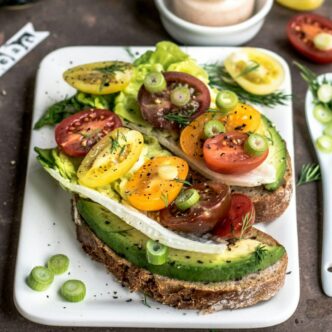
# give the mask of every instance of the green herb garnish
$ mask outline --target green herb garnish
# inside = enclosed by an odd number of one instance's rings
[[[238,78],[246,75],[256,70],[260,67],[260,64],[256,62],[252,62],[252,63],[245,67],[240,73],[237,77],[238,77]]]
[[[317,164],[304,164],[301,169],[301,171],[297,184],[297,186],[315,181],[319,181],[321,178],[320,166]]]
[[[130,47],[124,47],[125,50],[131,59],[132,60],[134,61],[136,58],[135,54],[133,52]]]
[[[190,117],[192,116],[186,115],[181,115],[173,113],[169,113],[165,115],[164,114],[164,119],[166,119],[166,120],[178,123],[181,126],[187,126],[191,121]]]
[[[147,302],[147,298],[145,294],[144,295],[144,296],[142,300],[142,304],[148,307],[149,308],[151,308],[151,305]]]
[[[240,235],[240,239],[244,238],[243,237],[246,233],[251,227],[253,222],[253,211],[250,211],[249,213],[248,211],[242,219],[242,225]]]
[[[237,94],[239,98],[242,102],[250,102],[256,104],[263,105],[269,107],[274,107],[278,105],[286,105],[292,96],[282,91],[277,91],[273,93],[266,95],[256,95],[249,92],[244,89],[237,83],[234,80],[228,73],[223,65],[218,63],[212,64],[206,64],[202,66],[207,72],[209,76],[210,84],[211,85],[219,89],[223,89],[230,90]]]
[[[268,252],[268,251],[264,245],[260,244],[256,247],[254,254],[256,262],[259,263],[262,261]]]
[[[182,179],[175,178],[174,181],[181,183],[188,186],[192,186],[192,185],[189,181],[185,180],[180,180]]]

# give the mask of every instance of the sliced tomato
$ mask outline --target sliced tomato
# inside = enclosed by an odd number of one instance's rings
[[[238,103],[236,107],[232,111],[227,114],[226,125],[226,131],[232,131],[251,132],[255,132],[259,128],[261,121],[261,114],[255,108],[251,106],[246,104]]]
[[[225,60],[224,64],[227,71],[231,76],[234,81],[247,91],[256,95],[266,95],[275,92],[280,86],[284,80],[284,69],[278,60],[274,57],[263,51],[253,48],[242,48],[230,54]]]
[[[226,216],[222,219],[218,223],[213,231],[213,234],[225,239],[238,238],[242,238],[252,227],[255,221],[255,211],[253,203],[250,198],[245,195],[236,193],[231,195],[230,207]]]
[[[303,14],[293,17],[289,22],[287,28],[287,33],[289,40],[295,49],[301,54],[312,61],[323,64],[332,62],[332,50],[324,51],[320,50],[316,48],[313,42],[314,37],[318,34],[323,32],[327,33],[332,34],[332,21],[329,19],[320,15],[314,14]]]
[[[200,235],[208,232],[214,228],[217,222],[224,218],[227,214],[230,206],[230,188],[226,185],[219,183],[207,182],[195,185],[192,188],[196,189],[200,194],[200,198],[199,202],[187,210],[183,211],[179,210],[174,203],[167,208],[160,211],[160,223],[166,227],[176,231],[178,231]]]
[[[82,92],[100,95],[114,93],[123,90],[129,83],[132,76],[132,64],[120,61],[106,61],[102,62],[98,62],[85,64],[71,68],[64,72],[63,76],[66,82],[78,90]]]
[[[115,114],[109,110],[91,109],[90,110],[82,111],[70,116],[59,123],[55,129],[55,139],[60,149],[66,154],[73,157],[80,157],[85,156],[92,147],[94,145],[103,137],[108,133],[122,125],[120,118]]]
[[[180,140],[179,140],[181,148],[185,154],[194,158],[198,160],[203,157],[203,145],[205,140],[204,133],[204,126],[208,121],[213,120],[218,120],[224,123],[226,119],[225,115],[218,112],[206,112],[198,117],[194,120],[187,126],[181,131]]]
[[[268,149],[265,153],[258,157],[250,156],[244,152],[244,142],[248,139],[248,135],[240,132],[227,132],[229,133],[220,134],[212,138],[206,140],[203,147],[203,154],[206,165],[212,170],[220,173],[231,174],[240,174],[248,172],[254,169],[264,162],[268,155]]]
[[[195,77],[186,73],[176,72],[165,72],[163,74],[167,83],[167,88],[163,91],[159,93],[150,93],[145,89],[144,85],[139,89],[138,100],[143,118],[157,128],[172,130],[177,129],[187,122],[188,123],[208,109],[210,105],[210,93],[208,87],[201,81]],[[174,90],[179,85],[188,87],[191,92],[191,99],[187,104],[181,107],[172,104],[170,96],[172,90]],[[182,119],[181,123],[178,121],[174,120],[174,115]],[[169,116],[173,114],[173,119]]]
[[[141,168],[137,170],[128,182],[125,190],[129,203],[137,209],[145,211],[157,211],[162,209],[172,203],[179,193],[183,185],[180,181],[186,180],[189,168],[187,163],[183,159],[173,156],[165,156],[163,157],[157,157],[147,161]],[[176,172],[174,177],[169,178],[161,176],[160,170],[164,168],[163,173],[166,168],[170,170],[170,174]]]
[[[79,183],[88,187],[94,188],[107,185],[127,174],[140,157],[144,144],[144,138],[140,132],[121,127],[109,133],[92,148],[83,160],[77,172]]]

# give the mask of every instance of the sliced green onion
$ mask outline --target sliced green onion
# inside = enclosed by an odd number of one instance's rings
[[[313,42],[316,48],[322,51],[327,51],[332,49],[332,34],[323,32],[318,34],[314,37]]]
[[[318,99],[323,103],[329,103],[332,99],[332,86],[329,84],[322,84],[319,88],[317,92]]]
[[[82,301],[85,297],[86,293],[86,287],[84,283],[82,281],[78,280],[68,280],[61,286],[60,291],[61,296],[66,300],[70,302],[78,302]]]
[[[189,88],[180,86],[178,87],[177,87],[171,92],[170,97],[172,104],[173,104],[179,107],[185,106],[190,100],[191,96]]]
[[[190,208],[196,204],[200,200],[200,196],[198,191],[195,189],[188,189],[180,193],[180,195],[176,198],[175,203],[175,204],[179,210],[184,211]]]
[[[167,261],[168,249],[166,246],[150,239],[150,240],[147,241],[146,248],[146,254],[148,262],[153,265],[162,265]]]
[[[235,108],[239,101],[238,96],[233,92],[229,90],[221,90],[217,95],[216,100],[216,104],[219,109],[229,111]]]
[[[43,266],[37,266],[32,269],[27,279],[27,283],[30,288],[36,291],[43,291],[47,289],[52,283],[54,279],[54,275],[52,271],[47,268]]]
[[[332,137],[325,135],[321,135],[316,141],[317,148],[322,152],[328,153],[332,152]]]
[[[323,134],[328,136],[332,137],[332,122],[328,124],[325,128],[323,132]]]
[[[251,156],[260,156],[264,153],[265,153],[268,148],[268,143],[267,139],[263,136],[258,134],[250,134],[244,145],[244,149],[247,154]]]
[[[225,127],[223,123],[217,120],[211,120],[204,124],[204,134],[206,138],[214,137],[215,136],[221,133],[224,133],[225,131]]]
[[[59,275],[64,273],[68,270],[69,264],[69,258],[66,256],[62,254],[57,254],[59,255],[55,255],[50,258],[47,263],[47,266],[54,274]]]
[[[331,111],[326,107],[320,104],[318,105],[316,105],[313,111],[313,114],[316,119],[317,120],[322,123],[325,124],[331,121],[332,121],[332,111]]]
[[[161,92],[166,89],[167,84],[165,79],[162,73],[158,72],[152,72],[148,74],[147,74],[144,80],[144,87],[147,88],[145,89],[151,93],[157,93]]]

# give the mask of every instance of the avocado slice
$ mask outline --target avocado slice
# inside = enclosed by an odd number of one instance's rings
[[[263,244],[256,239],[246,239],[235,241],[235,243],[229,244],[224,254],[220,255],[214,254],[204,254],[168,248],[168,255],[166,263],[162,265],[155,265],[149,264],[146,258],[146,244],[149,239],[146,235],[128,225],[114,214],[99,204],[80,198],[77,202],[77,208],[79,213],[84,220],[95,234],[101,240],[120,256],[126,259],[133,264],[154,273],[171,278],[188,281],[217,282],[231,280],[238,280],[251,273],[255,273],[272,265],[280,259],[285,253],[285,249],[280,245],[269,245]]]
[[[268,139],[269,143],[269,154],[268,158],[274,166],[276,170],[276,181],[272,183],[264,185],[265,189],[272,191],[276,190],[283,183],[285,174],[287,167],[287,148],[285,142],[279,133],[276,129],[273,123],[266,117],[263,114],[261,119],[262,119],[260,127],[257,132],[264,136]]]

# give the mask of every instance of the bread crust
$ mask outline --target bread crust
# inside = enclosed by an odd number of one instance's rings
[[[120,283],[133,291],[140,291],[157,301],[179,309],[194,309],[202,311],[206,313],[227,309],[234,309],[241,308],[253,305],[259,302],[268,300],[275,295],[284,283],[288,259],[286,254],[276,263],[268,268],[257,273],[253,273],[237,281],[218,282],[212,283],[182,281],[154,274],[142,268],[135,266],[125,259],[118,255],[98,238],[85,223],[79,215],[77,211],[74,202],[73,207],[73,218],[76,224],[77,238],[81,243],[84,250],[94,259],[104,264],[109,271],[118,279]],[[260,241],[267,244],[275,244],[277,243],[273,238],[254,228],[248,236],[255,237]]]
[[[292,171],[291,160],[288,155],[287,162],[287,169],[284,178],[284,182],[279,188],[274,191],[268,191],[262,186],[250,188],[246,187],[231,187],[232,192],[242,193],[250,197],[254,204],[256,213],[256,223],[265,222],[270,222],[280,217],[287,208],[290,202],[292,195],[293,190],[292,177]]]

